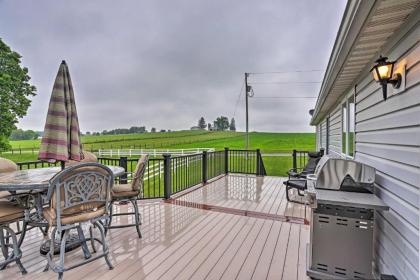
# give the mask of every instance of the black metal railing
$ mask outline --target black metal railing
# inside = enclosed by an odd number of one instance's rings
[[[39,161],[18,162],[16,163],[18,167],[19,170],[32,169],[38,168],[51,167],[60,166],[61,163],[59,162],[51,163],[43,161],[37,160]]]
[[[149,199],[164,198],[164,159],[160,158],[150,158],[147,164],[144,176],[143,185],[143,192],[139,195],[138,199]],[[135,171],[138,160],[139,159],[123,157],[117,158],[109,158],[101,157],[97,160],[102,164],[107,165],[111,165],[123,167],[126,173],[117,179],[120,184],[130,183],[132,179],[133,172]]]
[[[230,173],[255,174],[253,175],[262,176],[266,175],[264,164],[259,150],[231,150],[226,147],[224,151],[207,152],[207,151],[197,154],[172,157],[168,154],[158,158],[151,157],[147,164],[144,176],[143,192],[139,195],[138,199],[146,199],[169,198],[174,194],[184,191],[194,186],[201,184],[205,184],[208,180]],[[123,167],[125,171],[125,174],[116,179],[120,184],[126,184],[131,182],[138,160],[137,158],[132,158],[122,157],[118,158],[106,157],[99,157],[98,162],[105,165],[111,165]],[[35,161],[31,162],[22,162],[18,163],[19,169],[24,169],[55,166],[59,166],[60,163],[51,163],[40,161]]]
[[[207,180],[220,176],[227,173],[225,167],[225,152],[223,151],[218,151],[214,152],[206,152],[202,154],[204,155],[205,153],[205,161],[202,162],[206,164],[203,167],[203,182],[207,182]]]
[[[257,175],[262,176],[266,175],[266,173],[261,154],[259,149],[255,150],[230,150],[228,149],[224,151],[227,153],[228,163],[228,171],[232,173],[253,174]]]
[[[308,153],[310,153],[310,151],[305,151],[295,150],[295,148],[292,152],[292,164],[293,170],[302,170],[306,165],[309,159]],[[321,149],[320,151],[321,155],[324,155],[324,149]]]
[[[187,189],[191,187],[199,184],[203,182],[203,164],[204,160],[203,154],[194,154],[196,155],[179,156],[170,158],[171,174],[171,193],[174,194]]]

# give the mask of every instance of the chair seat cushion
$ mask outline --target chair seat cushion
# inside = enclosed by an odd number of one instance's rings
[[[0,191],[0,199],[6,198],[10,196],[11,194],[7,191]]]
[[[62,215],[61,218],[61,224],[72,224],[81,222],[88,221],[91,219],[99,217],[105,214],[105,207],[101,207],[94,210],[77,213],[70,215]],[[48,221],[49,225],[56,225],[56,210],[53,208],[47,207],[49,208],[44,208],[43,211],[44,218]]]
[[[0,223],[4,223],[16,220],[24,217],[24,212],[25,208],[17,205],[8,201],[0,201]]]
[[[301,190],[306,190],[306,180],[288,180],[284,182],[284,184],[290,187],[292,187]]]
[[[133,197],[138,196],[139,192],[138,190],[134,191],[131,184],[115,184],[112,188],[112,196],[113,198],[128,197]]]

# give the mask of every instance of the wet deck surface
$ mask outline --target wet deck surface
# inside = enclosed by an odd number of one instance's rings
[[[103,258],[65,273],[63,279],[245,279],[308,279],[305,270],[306,254],[305,250],[309,237],[309,226],[303,224],[305,213],[303,205],[286,202],[282,178],[276,177],[257,178],[253,176],[229,175],[168,202],[139,202],[141,212],[143,216],[142,239],[138,239],[135,228],[113,229],[108,236],[111,260],[114,266],[114,270],[109,270]],[[0,272],[0,279],[56,279],[56,273],[42,271],[47,261],[39,253],[39,247],[43,239],[39,229],[30,230],[22,247],[23,253],[22,261],[29,274],[21,277],[15,264],[9,265],[7,269]],[[67,254],[66,265],[83,258],[82,251],[78,249]],[[131,222],[131,218],[123,217],[115,220],[114,224]],[[131,211],[128,206],[116,206],[117,211]],[[288,221],[280,217],[291,217]]]

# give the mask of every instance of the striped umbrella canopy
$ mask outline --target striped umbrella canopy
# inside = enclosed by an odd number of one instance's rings
[[[83,157],[79,125],[75,102],[74,93],[68,67],[64,59],[59,68],[54,84],[50,100],[45,126],[38,158],[44,160],[51,162],[61,161],[63,167],[63,163],[70,160],[80,161]]]

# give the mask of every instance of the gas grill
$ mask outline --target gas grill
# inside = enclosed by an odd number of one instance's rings
[[[305,193],[307,203],[311,208],[310,241],[307,250],[307,275],[316,279],[370,279],[374,278],[372,270],[373,256],[373,237],[375,210],[380,211],[388,210],[388,208],[374,193],[375,169],[369,166],[356,161],[324,156],[318,164],[315,173],[307,176],[307,189]]]

